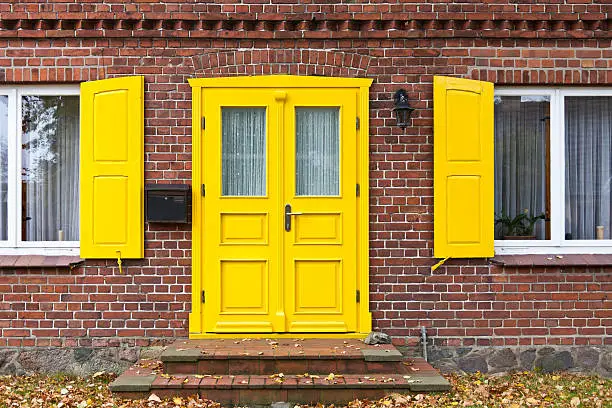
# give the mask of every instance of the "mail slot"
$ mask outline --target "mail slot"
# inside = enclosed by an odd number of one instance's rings
[[[185,184],[146,184],[145,189],[146,217],[146,221],[150,222],[171,223],[185,223],[189,222],[188,215],[190,200],[190,186]]]

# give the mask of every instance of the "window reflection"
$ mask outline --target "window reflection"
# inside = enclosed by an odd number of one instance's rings
[[[22,216],[22,241],[78,241],[79,235],[79,96],[22,96],[21,102],[22,126],[22,167],[21,172]]]

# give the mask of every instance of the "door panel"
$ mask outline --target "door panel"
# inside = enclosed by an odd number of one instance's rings
[[[284,162],[285,174],[294,175],[285,177],[284,184],[285,199],[292,209],[292,231],[284,236],[284,255],[287,328],[289,332],[348,332],[356,330],[356,235],[356,131],[355,127],[357,91],[349,90],[330,90],[312,89],[289,95],[285,109],[285,131]]]
[[[342,244],[342,234],[343,230],[342,215],[341,211],[334,213],[303,213],[299,217],[295,217],[293,231],[293,241],[294,245],[335,244]]]
[[[236,92],[222,89],[203,89],[203,110],[206,114],[206,127],[203,142],[203,179],[207,190],[203,203],[203,286],[206,290],[204,328],[206,332],[352,332],[357,330],[357,270],[356,132],[355,128],[357,89],[241,89],[236,99]]]
[[[284,330],[284,317],[276,315],[279,308],[278,290],[279,244],[279,216],[276,210],[278,199],[278,186],[268,178],[270,174],[278,174],[278,160],[268,158],[277,156],[274,147],[277,142],[278,129],[273,99],[268,91],[244,90],[238,104],[234,94],[217,90],[206,90],[204,97],[204,111],[208,113],[204,146],[204,180],[206,188],[203,235],[204,285],[206,289],[205,330],[209,332],[271,332]]]

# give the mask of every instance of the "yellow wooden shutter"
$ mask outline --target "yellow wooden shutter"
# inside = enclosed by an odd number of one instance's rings
[[[81,95],[80,218],[80,252],[82,258],[144,258],[143,182],[144,164],[143,160],[144,130],[143,115],[144,77],[134,76],[81,83]]]
[[[435,76],[434,81],[434,256],[438,258],[448,258],[489,257],[494,255],[494,149],[493,126],[493,83],[456,78]]]

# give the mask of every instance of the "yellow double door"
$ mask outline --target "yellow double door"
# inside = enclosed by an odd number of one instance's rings
[[[357,326],[357,229],[356,109],[357,89],[256,88],[232,90],[210,88],[203,91],[202,108],[205,118],[202,142],[204,196],[202,200],[202,285],[204,289],[203,328],[208,333],[356,332]]]

